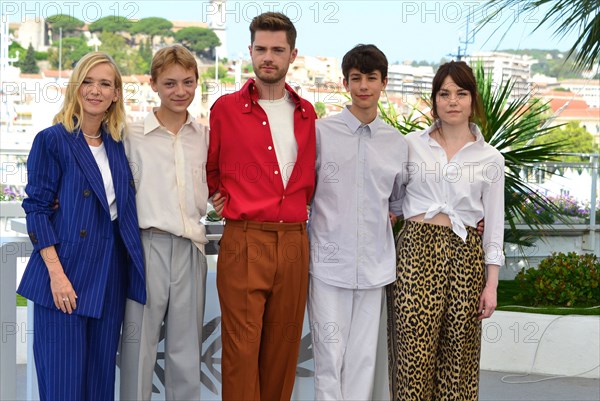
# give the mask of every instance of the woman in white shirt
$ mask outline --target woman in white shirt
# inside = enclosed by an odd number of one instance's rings
[[[473,72],[466,63],[452,61],[441,66],[433,80],[432,96],[434,124],[426,130],[409,134],[407,138],[409,145],[408,181],[403,211],[406,222],[398,244],[397,280],[388,289],[389,314],[390,380],[393,400],[478,400],[481,319],[490,317],[495,309],[499,267],[504,263],[503,248],[504,213],[504,158],[494,147],[486,143],[478,127],[473,121],[481,123],[484,118]],[[486,224],[483,237],[479,236],[475,228],[482,218]]]

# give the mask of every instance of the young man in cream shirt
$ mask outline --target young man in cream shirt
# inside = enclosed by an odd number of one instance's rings
[[[192,53],[180,45],[173,45],[157,52],[153,59],[151,69],[151,86],[161,99],[161,104],[141,122],[130,126],[125,141],[125,147],[131,166],[137,191],[136,199],[145,257],[148,299],[145,306],[131,301],[127,303],[121,343],[121,400],[150,400],[152,396],[152,383],[161,328],[164,321],[165,331],[165,400],[200,400],[200,365],[207,265],[203,247],[207,242],[204,225],[199,221],[206,212],[208,193],[205,174],[205,168],[209,138],[205,128],[199,125],[187,111],[194,98],[198,82],[198,69]]]

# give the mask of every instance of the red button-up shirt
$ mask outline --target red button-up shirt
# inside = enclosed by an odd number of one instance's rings
[[[294,117],[294,133],[298,148],[296,162],[286,188],[283,184],[267,115],[258,102],[258,91],[252,78],[239,91],[221,96],[211,108],[210,121],[210,140],[207,167],[207,177],[210,194],[220,191],[226,198],[223,215],[227,219],[269,222],[302,222],[307,220],[307,207],[312,197],[315,185],[315,162],[316,158],[315,127],[316,114],[312,105],[297,95],[287,83],[286,88],[295,104]]]

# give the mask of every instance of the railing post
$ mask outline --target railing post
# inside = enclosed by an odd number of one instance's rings
[[[9,242],[5,243],[1,243],[1,255],[2,259],[0,273],[0,320],[1,324],[0,359],[0,400],[12,400],[16,399],[16,326],[16,298],[14,294],[16,279],[16,259],[14,247],[14,243]]]
[[[1,249],[0,272],[0,321],[1,327],[0,350],[0,401],[16,400],[16,351],[17,339],[20,335],[16,317],[16,276],[17,258],[22,257],[30,256],[32,249],[28,238],[20,237],[8,237],[1,240],[0,245]]]
[[[35,361],[33,347],[33,334],[27,341],[27,378],[26,382],[27,388],[26,395],[28,401],[35,401],[39,400],[39,395],[37,377],[35,366]],[[35,304],[29,300],[27,302],[27,329],[30,334],[35,330],[34,323],[34,310]]]
[[[597,192],[597,187],[599,175],[599,154],[594,154],[590,156],[590,160],[592,167],[591,175],[592,183],[591,187],[590,206],[590,235],[591,249],[594,249],[594,253],[600,258],[600,250],[596,242],[596,218]]]

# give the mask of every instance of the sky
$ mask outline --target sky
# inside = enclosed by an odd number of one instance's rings
[[[298,32],[297,47],[300,55],[342,57],[344,53],[358,43],[371,43],[377,45],[387,56],[390,63],[402,62],[408,60],[438,62],[442,57],[451,58],[450,54],[456,54],[460,41],[465,41],[467,22],[472,27],[495,8],[486,7],[487,0],[462,1],[442,0],[401,1],[381,0],[370,1],[364,0],[319,1],[313,0],[285,1],[228,1],[225,6],[225,23],[227,35],[227,52],[229,58],[247,58],[250,38],[248,27],[253,17],[261,12],[272,11],[284,12],[294,23]],[[215,14],[215,9],[208,0],[70,1],[12,1],[2,0],[2,16],[13,22],[37,16],[47,17],[59,13],[72,15],[87,22],[93,22],[101,17],[117,15],[135,19],[150,17],[161,17],[172,20],[209,22]],[[544,9],[517,16],[517,8],[508,10],[476,35],[468,46],[468,52],[534,48],[568,50],[575,39],[574,34],[562,39],[553,37],[552,30],[542,28],[537,32],[531,33],[544,16]],[[508,33],[505,38],[501,38],[508,28]]]

